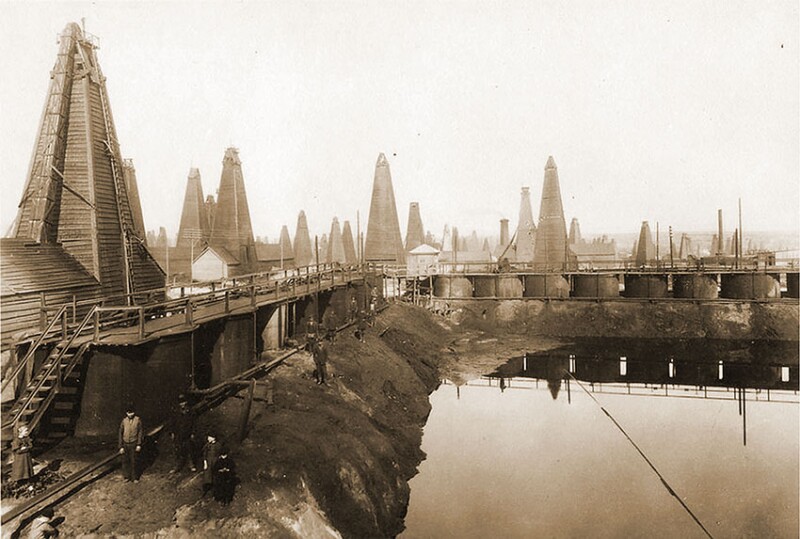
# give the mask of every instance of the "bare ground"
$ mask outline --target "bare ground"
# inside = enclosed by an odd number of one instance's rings
[[[308,354],[299,353],[269,375],[274,387],[274,404],[254,401],[247,436],[240,444],[235,437],[244,400],[231,398],[199,419],[199,435],[214,429],[229,445],[241,479],[232,503],[224,507],[207,495],[203,498],[200,473],[169,474],[173,461],[170,445],[165,435],[146,455],[147,465],[138,483],[124,483],[119,471],[110,472],[56,506],[56,515],[65,518],[60,527],[62,537],[390,537],[401,533],[409,495],[408,480],[416,473],[418,464],[425,457],[420,448],[422,429],[430,411],[428,396],[444,377],[458,384],[491,371],[511,356],[552,347],[560,342],[517,335],[487,334],[479,329],[459,329],[417,307],[397,303],[384,312],[368,332],[365,344],[357,341],[350,330],[340,334],[331,349],[328,386],[317,386],[312,376],[313,362]],[[67,473],[107,454],[114,446],[77,440],[44,457],[62,459]]]

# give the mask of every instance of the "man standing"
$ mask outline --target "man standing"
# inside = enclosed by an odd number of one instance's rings
[[[313,357],[315,365],[316,382],[318,385],[322,384],[326,384],[326,366],[328,357],[327,346],[323,341],[317,341],[313,349]]]
[[[172,436],[175,450],[175,466],[170,473],[180,472],[188,460],[191,471],[196,471],[193,453],[194,429],[194,415],[186,400],[181,400],[179,404],[181,410],[174,421]]]
[[[140,453],[143,439],[143,427],[140,418],[136,416],[132,405],[126,408],[126,415],[122,420],[119,429],[118,443],[119,445],[119,452],[123,457],[123,473],[126,481],[138,482],[136,463],[138,453]]]
[[[354,294],[351,298],[349,308],[349,320],[351,323],[357,321],[359,310],[357,298]]]
[[[207,436],[207,442],[203,449],[203,495],[213,488],[214,470],[219,454],[219,447],[215,434],[209,433]]]
[[[325,331],[325,338],[334,343],[337,329],[337,319],[335,311],[332,307],[328,307],[325,312],[323,316],[323,327]]]
[[[365,336],[367,328],[367,321],[366,314],[360,311],[357,316],[357,328],[355,334],[357,339],[361,342],[365,342]]]

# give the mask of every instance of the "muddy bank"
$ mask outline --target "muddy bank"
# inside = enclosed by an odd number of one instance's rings
[[[488,336],[481,332],[453,327],[422,309],[398,303],[382,313],[362,344],[348,331],[341,333],[331,349],[328,386],[316,386],[313,377],[313,360],[305,353],[297,354],[268,376],[273,385],[273,403],[254,401],[247,436],[240,445],[235,437],[244,400],[233,397],[199,419],[198,435],[214,430],[230,447],[241,480],[231,506],[222,506],[202,493],[200,473],[169,474],[173,461],[169,439],[165,436],[149,448],[146,467],[138,484],[124,483],[118,470],[111,472],[56,507],[56,514],[63,517],[62,537],[390,537],[401,533],[409,496],[408,482],[425,456],[420,449],[422,429],[430,411],[428,396],[444,376],[457,381],[480,375],[503,363],[509,355],[532,349],[528,337]],[[74,439],[59,450],[66,468],[76,468],[113,450],[113,444]],[[551,341],[542,341],[542,346],[554,345]]]
[[[798,303],[789,301],[773,302],[739,302],[707,301],[686,302],[668,301],[597,301],[495,300],[488,301],[465,299],[461,300],[447,300],[447,306],[439,305],[439,309],[448,311],[450,320],[459,327],[491,331],[501,331],[532,336],[546,336],[558,338],[605,337],[611,336],[625,338],[700,338],[754,340],[784,340],[797,341],[800,325]]]

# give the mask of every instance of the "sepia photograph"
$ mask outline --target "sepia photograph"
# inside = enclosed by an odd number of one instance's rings
[[[800,538],[800,4],[795,0],[562,0],[44,1],[0,0],[0,533],[3,538],[576,538]]]

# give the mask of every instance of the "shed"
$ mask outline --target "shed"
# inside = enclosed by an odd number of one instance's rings
[[[214,247],[208,246],[192,261],[192,275],[194,280],[201,281],[210,281],[214,280],[225,279],[236,273],[236,269],[239,265],[238,259],[231,254],[228,250],[222,247]]]
[[[427,244],[422,244],[408,252],[407,259],[407,272],[408,276],[413,277],[434,275],[438,273],[439,257],[441,251]]]

